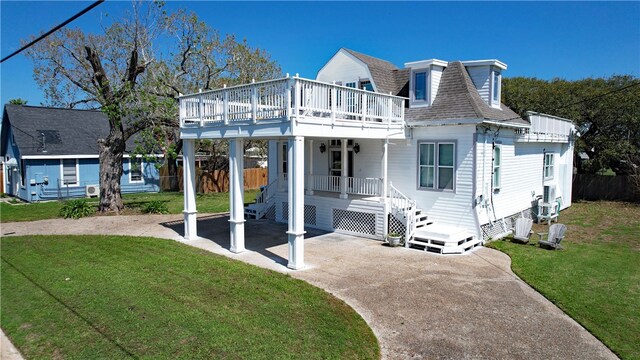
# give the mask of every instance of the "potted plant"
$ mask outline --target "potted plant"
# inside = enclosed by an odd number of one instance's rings
[[[386,240],[389,245],[389,246],[394,247],[399,246],[401,242],[402,235],[398,233],[393,232],[388,234]]]

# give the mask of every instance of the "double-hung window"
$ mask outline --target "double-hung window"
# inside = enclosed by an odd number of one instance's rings
[[[544,178],[547,179],[552,179],[554,176],[554,154],[552,153],[545,153],[544,158]]]
[[[423,189],[454,190],[455,176],[455,143],[451,142],[422,142],[419,144],[418,167],[418,177],[419,187]]]
[[[496,144],[493,149],[493,189],[499,189],[501,186],[501,146]]]
[[[130,163],[129,175],[129,179],[131,183],[139,182],[143,182],[142,170],[143,166],[142,159],[141,157],[136,157],[134,158],[130,158],[129,165]]]
[[[78,159],[61,159],[61,170],[62,184],[71,186],[74,185],[78,185]]]

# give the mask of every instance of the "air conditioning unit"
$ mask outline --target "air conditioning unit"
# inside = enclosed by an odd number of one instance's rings
[[[87,198],[88,197],[98,197],[100,189],[99,190],[99,185],[87,185],[85,189]]]
[[[545,185],[543,191],[543,202],[546,203],[550,203],[555,201],[556,199],[556,189],[555,185]]]

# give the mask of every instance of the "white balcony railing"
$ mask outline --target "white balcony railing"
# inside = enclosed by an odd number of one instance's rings
[[[365,178],[347,177],[347,187],[345,191],[346,194],[360,195],[373,196],[377,196],[381,195],[382,184],[382,180],[378,178]],[[312,182],[313,190],[315,191],[338,192],[342,192],[342,187],[343,181],[341,176],[311,175],[313,180]]]
[[[260,82],[186,95],[180,97],[180,125],[220,126],[252,124],[277,121],[288,122],[293,117],[304,117],[327,122],[354,122],[404,125],[404,98],[295,77]]]

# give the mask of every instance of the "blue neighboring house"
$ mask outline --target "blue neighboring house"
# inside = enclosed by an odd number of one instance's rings
[[[99,196],[99,151],[97,140],[108,136],[109,128],[107,117],[101,111],[67,109],[7,104],[4,109],[0,133],[2,162],[4,171],[4,192],[29,202],[77,197]],[[154,192],[159,191],[160,177],[155,162],[146,161],[142,157],[131,155],[130,151],[136,146],[131,138],[127,143],[127,152],[124,157],[121,184],[121,193]]]

